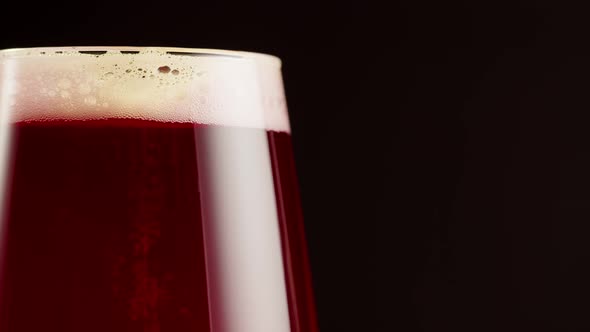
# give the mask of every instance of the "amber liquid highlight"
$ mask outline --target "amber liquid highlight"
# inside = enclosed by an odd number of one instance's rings
[[[13,124],[7,188],[3,188],[7,198],[2,217],[0,247],[0,331],[13,332],[66,331],[103,332],[146,332],[223,331],[234,325],[229,320],[240,316],[217,313],[231,297],[223,297],[216,293],[219,284],[240,276],[211,273],[217,266],[215,251],[228,249],[214,246],[232,245],[217,241],[207,231],[212,222],[207,212],[232,211],[231,200],[221,207],[211,207],[202,181],[216,182],[215,174],[200,165],[207,161],[209,150],[203,148],[203,141],[214,141],[218,137],[234,137],[220,146],[239,143],[257,151],[269,151],[274,200],[261,204],[278,223],[283,272],[291,331],[316,331],[313,303],[301,213],[289,133],[254,129],[134,120],[110,119],[82,121],[24,122]],[[246,155],[228,156],[238,169],[242,163],[250,163],[255,170],[258,162]],[[219,181],[230,192],[233,184]]]

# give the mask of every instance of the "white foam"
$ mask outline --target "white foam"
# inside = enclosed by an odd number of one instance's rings
[[[259,128],[278,131],[290,131],[280,69],[280,60],[271,56],[242,52],[184,49],[142,48],[58,48],[44,49],[33,49],[11,50],[0,52],[0,86],[11,87],[10,91],[2,90],[2,98],[8,99],[0,112],[7,113],[11,122],[57,120],[88,120],[110,118],[133,118],[169,122],[191,122],[205,124]],[[95,53],[100,49],[109,51],[103,54]]]

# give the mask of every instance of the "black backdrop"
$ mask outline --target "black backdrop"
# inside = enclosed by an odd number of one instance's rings
[[[589,331],[590,287],[590,176],[589,83],[590,71],[587,11],[574,2],[526,1],[518,0],[509,2],[471,1],[412,2],[400,5],[394,15],[396,28],[392,31],[394,82],[401,99],[390,107],[396,116],[393,121],[391,154],[387,153],[387,190],[382,197],[382,219],[390,226],[377,236],[388,250],[382,262],[391,268],[385,279],[393,291],[382,294],[384,311],[379,331]]]

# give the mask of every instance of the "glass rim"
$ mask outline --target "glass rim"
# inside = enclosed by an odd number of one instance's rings
[[[282,62],[279,57],[269,54],[256,52],[232,50],[205,48],[171,47],[153,46],[61,46],[57,47],[36,47],[14,48],[0,49],[0,59],[4,57],[7,58],[25,56],[44,56],[53,54],[57,55],[65,53],[72,53],[96,55],[109,54],[133,54],[155,52],[172,55],[199,56],[219,56],[244,59],[280,67]]]

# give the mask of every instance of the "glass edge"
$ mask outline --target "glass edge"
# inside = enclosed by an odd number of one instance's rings
[[[63,52],[131,52],[135,53],[146,52],[157,52],[178,55],[186,54],[187,55],[223,56],[251,60],[264,64],[268,64],[281,67],[282,62],[279,57],[269,54],[255,52],[219,49],[201,48],[169,47],[150,47],[128,46],[65,46],[61,47],[42,47],[14,48],[0,49],[0,59],[4,58],[24,56],[33,56],[37,55],[42,56],[44,52],[50,53]]]

